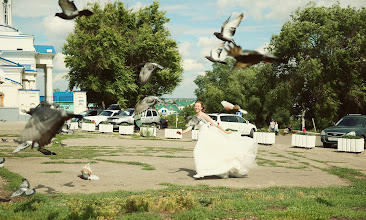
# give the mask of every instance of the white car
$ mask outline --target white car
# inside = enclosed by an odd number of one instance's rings
[[[253,138],[253,134],[256,130],[257,132],[257,127],[253,124],[249,123],[249,121],[238,115],[233,114],[217,113],[208,114],[208,115],[221,126],[225,129],[231,129],[236,130],[242,134],[243,135],[248,135]]]
[[[112,116],[118,115],[118,113],[122,110],[104,110],[103,112],[98,115],[94,116],[87,116],[82,119],[85,120],[92,121],[94,122],[96,126],[100,126],[99,125],[102,121],[106,121],[109,117],[114,117]]]

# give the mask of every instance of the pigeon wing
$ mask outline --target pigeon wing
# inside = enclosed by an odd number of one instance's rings
[[[19,188],[15,190],[10,197],[13,198],[11,197],[16,197],[21,195],[25,192],[21,189]]]
[[[225,36],[233,36],[235,33],[236,29],[240,24],[244,16],[244,13],[242,13],[234,19],[227,23],[224,28],[222,34]]]
[[[234,108],[234,105],[231,103],[224,100],[221,102],[221,103],[225,109],[230,109],[230,110]]]
[[[3,167],[5,162],[5,158],[0,158],[0,167]]]
[[[227,19],[227,20],[223,22],[221,29],[221,33],[223,33],[225,27],[229,21],[231,17],[232,14],[230,14],[230,15]]]
[[[64,14],[68,16],[72,16],[78,14],[78,11],[73,1],[70,2],[69,0],[59,0],[59,4]]]
[[[146,110],[152,107],[159,102],[160,103],[165,103],[164,101],[155,96],[148,96],[138,102],[135,106],[135,115],[140,114]]]
[[[28,189],[25,191],[25,195],[29,196],[35,194],[36,190],[34,189]]]
[[[21,142],[17,147],[12,153],[16,153],[27,148],[32,145],[32,141],[24,141],[26,142]]]
[[[79,16],[89,16],[93,15],[93,11],[92,13],[91,11],[86,9],[86,10],[79,11]]]

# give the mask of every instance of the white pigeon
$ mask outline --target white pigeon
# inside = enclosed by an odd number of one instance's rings
[[[164,69],[164,67],[156,63],[152,63],[148,62],[143,64],[145,65],[141,68],[139,76],[140,82],[141,85],[145,85],[151,78],[156,69]]]
[[[222,54],[223,48],[226,42],[223,42],[221,43],[211,50],[210,55],[211,56],[205,56],[206,58],[212,62],[218,62],[222,64],[227,64],[222,57]]]
[[[29,188],[30,186],[29,181],[28,183],[27,179],[23,179],[23,180],[20,186],[18,187],[20,188],[15,189],[14,193],[9,197],[13,197],[22,196],[20,195],[24,194],[28,196],[32,195],[36,192],[35,189],[31,189]]]
[[[90,163],[87,164],[82,168],[81,173],[82,173],[81,178],[87,180],[99,180],[99,177],[95,175],[92,175],[92,171],[90,167]]]
[[[3,167],[5,162],[5,158],[0,158],[0,167]]]
[[[56,13],[55,16],[57,16],[63,19],[70,20],[76,17],[87,16],[93,15],[93,11],[92,13],[91,11],[86,9],[87,10],[78,11],[73,1],[65,0],[59,0],[58,2],[63,12],[61,13]]]
[[[135,110],[134,114],[136,115],[140,114],[146,110],[152,107],[157,103],[164,104],[166,103],[161,99],[155,96],[148,96],[138,102],[135,106]]]
[[[240,112],[243,114],[247,114],[248,112],[240,108],[240,106],[236,105],[234,105],[231,103],[224,100],[221,103],[226,111],[227,111],[231,113],[235,113],[239,111]]]
[[[244,13],[242,13],[234,19],[230,21],[231,15],[229,17],[222,25],[221,32],[214,32],[214,35],[219,39],[223,41],[228,41],[234,43],[233,37],[237,28],[241,22],[244,16]]]
[[[18,142],[19,144],[17,147],[12,153],[16,153],[29,147],[30,145],[31,147],[33,142],[31,141],[29,141],[21,142],[20,141]]]

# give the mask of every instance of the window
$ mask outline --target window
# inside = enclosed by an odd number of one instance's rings
[[[147,117],[151,117],[152,115],[151,111],[149,109],[147,112],[147,116],[146,114]]]
[[[236,116],[237,119],[239,123],[246,123],[246,120],[240,117]]]
[[[157,116],[157,112],[156,111],[152,111],[153,115],[153,116]]]
[[[224,122],[238,122],[236,118],[236,116],[221,116],[221,121]]]
[[[214,121],[217,121],[217,116],[209,115]]]

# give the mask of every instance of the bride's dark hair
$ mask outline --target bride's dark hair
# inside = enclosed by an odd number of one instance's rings
[[[200,111],[205,112],[205,106],[203,102],[201,101],[197,101],[194,103],[197,103],[201,104],[202,108],[202,110]]]

